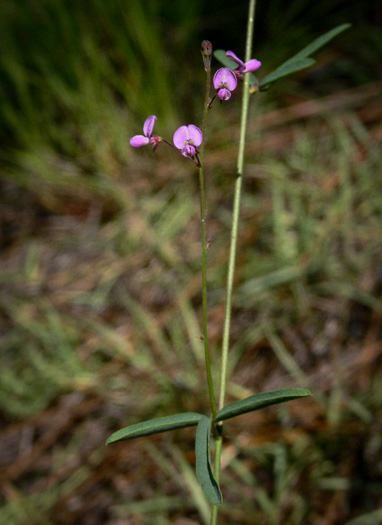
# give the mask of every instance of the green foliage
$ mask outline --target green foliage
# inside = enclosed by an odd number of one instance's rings
[[[272,84],[278,80],[282,78],[286,77],[311,66],[315,64],[315,60],[308,58],[303,58],[291,61],[289,60],[285,63],[280,66],[274,71],[266,76],[260,83],[260,90],[265,90]]]
[[[311,43],[281,65],[274,71],[265,77],[260,83],[260,89],[263,90],[269,88],[269,86],[279,79],[290,75],[296,72],[311,66],[316,62],[309,57],[323,47],[339,34],[352,26],[349,24],[341,24],[313,41]]]
[[[348,23],[344,23],[336,27],[324,34],[317,38],[312,42],[283,64],[283,65],[290,64],[298,60],[307,58],[318,51],[327,44],[338,35],[352,26]]]
[[[196,471],[197,477],[205,495],[209,502],[214,505],[222,505],[223,500],[219,486],[214,477],[211,466],[210,459],[210,437],[212,420],[203,415],[198,424],[195,443],[196,463]]]
[[[245,399],[225,406],[222,410],[219,411],[215,419],[215,422],[223,421],[227,419],[233,418],[245,413],[272,406],[284,402],[309,396],[311,395],[311,391],[304,389],[283,389],[275,391],[255,394]]]
[[[183,413],[151,420],[126,427],[114,433],[108,438],[106,443],[107,445],[135,438],[156,434],[167,431],[197,425],[203,416],[201,414],[193,413]]]

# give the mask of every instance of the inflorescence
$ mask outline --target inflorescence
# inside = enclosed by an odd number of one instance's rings
[[[130,145],[134,147],[139,147],[151,144],[154,151],[160,142],[164,142],[182,155],[190,160],[199,167],[201,166],[197,148],[201,146],[203,139],[202,131],[196,126],[192,124],[179,127],[175,132],[173,136],[173,144],[158,135],[153,135],[154,126],[157,119],[156,115],[151,115],[144,121],[143,130],[144,135],[136,135],[130,139]],[[232,92],[236,89],[238,80],[243,80],[244,74],[256,71],[261,66],[261,62],[255,59],[244,62],[237,57],[232,51],[227,51],[226,56],[238,66],[234,70],[224,67],[217,70],[213,78],[213,85],[216,92],[214,96],[209,102],[208,109],[212,107],[214,100],[218,97],[221,102],[227,101],[231,98]],[[209,41],[203,41],[202,46],[202,54],[206,71],[208,69],[213,47]]]

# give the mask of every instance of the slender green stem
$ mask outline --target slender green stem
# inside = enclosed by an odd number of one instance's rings
[[[245,142],[248,116],[249,88],[249,79],[247,74],[244,78],[244,83],[242,103],[240,133],[237,167],[237,177],[235,183],[233,207],[233,213],[228,267],[225,317],[223,333],[222,350],[221,378],[220,385],[219,410],[224,407],[227,375],[228,355],[231,321],[232,297],[236,257],[239,219],[244,163]],[[245,62],[251,59],[254,20],[254,16],[256,0],[250,0],[247,31],[245,58]]]
[[[205,185],[203,161],[204,159],[204,140],[200,149],[200,157],[201,165],[199,169],[200,197],[201,224],[202,236],[202,296],[203,318],[203,336],[205,355],[205,359],[208,387],[213,417],[215,418],[217,411],[213,384],[209,346],[208,335],[207,300],[207,245],[206,222],[206,204]],[[211,78],[210,60],[208,60],[208,67],[206,68],[207,76],[206,92],[203,115],[202,128],[202,134],[204,138],[205,133],[208,109]]]
[[[242,102],[239,146],[237,166],[237,177],[235,182],[232,223],[228,267],[225,316],[223,332],[221,373],[220,382],[219,410],[224,408],[226,388],[231,320],[233,283],[234,279],[237,246],[237,242],[240,208],[242,181],[243,177],[245,142],[248,116],[249,90],[249,79],[247,74],[244,78],[244,84]],[[256,0],[250,0],[249,5],[245,57],[245,62],[251,59],[254,22]],[[214,469],[215,478],[218,480],[220,476],[222,444],[222,439],[220,435],[216,442]],[[210,525],[217,525],[217,507],[214,507],[212,513]],[[220,434],[222,433],[222,428],[220,428]]]

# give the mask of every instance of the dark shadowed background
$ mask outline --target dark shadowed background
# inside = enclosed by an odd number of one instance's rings
[[[200,125],[205,81],[199,45],[207,37],[216,48],[230,49],[243,57],[247,14],[247,1],[73,0],[17,0],[0,3],[0,246],[0,523],[6,525],[119,525],[208,523],[209,510],[194,475],[194,428],[104,447],[110,433],[129,424],[182,411],[209,412],[200,335],[201,297],[198,183],[195,167],[161,144],[156,151],[130,148],[129,137],[140,133],[146,116],[157,114],[156,132],[169,139],[180,124]],[[381,326],[382,304],[382,102],[382,9],[379,2],[258,0],[253,56],[261,60],[260,79],[325,31],[347,21],[353,26],[316,55],[316,64],[251,99],[234,303],[228,401],[235,401],[256,392],[288,387],[310,387],[314,397],[243,416],[225,425],[222,484],[225,500],[218,523],[246,525],[379,525],[382,521],[382,335]],[[209,205],[209,326],[217,380],[225,301],[224,293],[239,125],[240,87],[226,105],[215,104],[209,115],[205,160]]]

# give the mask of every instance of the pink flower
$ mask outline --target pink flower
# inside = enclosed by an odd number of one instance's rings
[[[144,135],[136,135],[130,139],[130,145],[134,147],[139,147],[152,144],[154,150],[158,144],[162,139],[156,135],[152,136],[153,129],[157,118],[155,115],[150,115],[146,120],[143,126]]]
[[[240,79],[246,73],[255,71],[261,67],[261,62],[255,59],[252,59],[246,62],[245,63],[241,60],[231,51],[227,51],[225,55],[239,66],[234,71]]]
[[[200,129],[194,125],[190,125],[186,126],[184,125],[177,129],[174,134],[173,138],[173,142],[177,149],[181,150],[181,154],[186,157],[193,159],[198,153],[197,148],[202,144],[203,138],[202,133]]]
[[[231,92],[236,88],[237,84],[237,79],[235,75],[229,68],[224,67],[217,70],[214,76],[213,81],[214,88],[217,90],[217,94],[221,101],[225,100],[229,100],[231,96]]]

